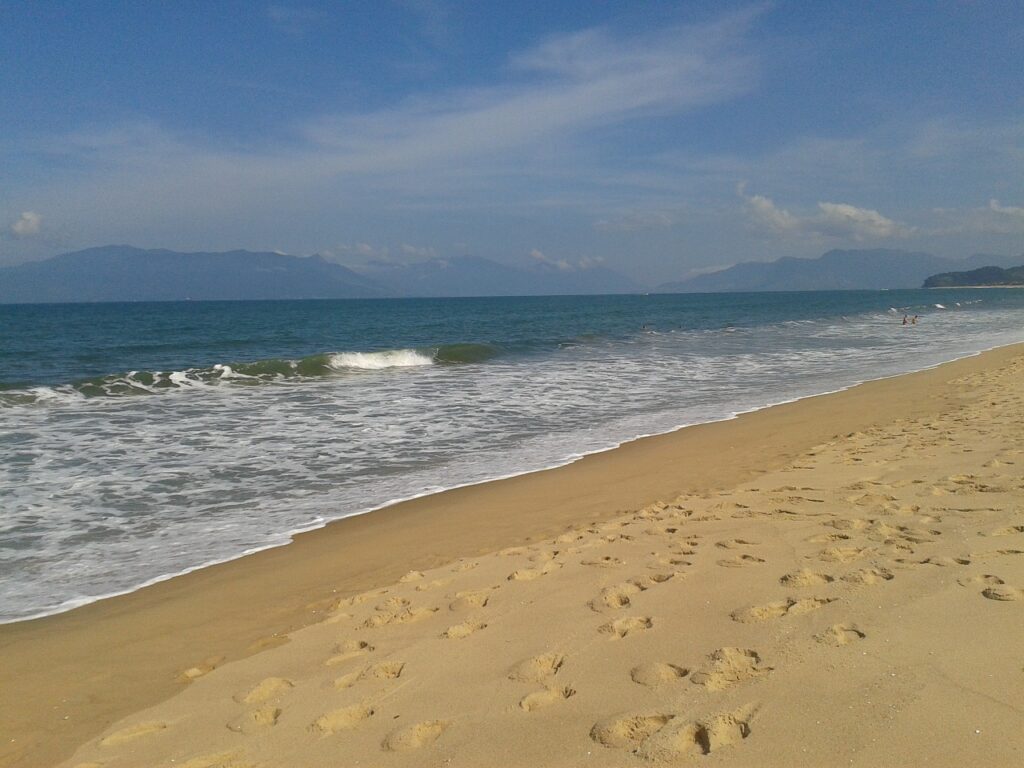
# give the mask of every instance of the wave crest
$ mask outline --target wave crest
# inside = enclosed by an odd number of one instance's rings
[[[412,367],[434,364],[433,358],[414,349],[400,349],[375,352],[350,352],[336,353],[328,356],[328,365],[334,370],[349,369],[376,370],[389,368]]]
[[[205,368],[192,368],[176,371],[133,371],[92,378],[64,385],[0,389],[0,406],[43,404],[66,404],[87,398],[150,395],[182,390],[228,385],[256,385],[275,382],[313,380],[365,371],[378,371],[396,368],[410,368],[439,364],[452,365],[484,362],[498,354],[498,350],[490,345],[466,343],[423,349],[408,348],[365,352],[350,351],[318,354],[298,359],[273,359],[213,365]]]

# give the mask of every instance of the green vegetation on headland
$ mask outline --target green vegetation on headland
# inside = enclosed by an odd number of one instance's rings
[[[930,276],[924,281],[923,288],[950,287],[1007,286],[1024,286],[1024,266],[1005,268],[994,266],[987,266],[968,271],[942,273]]]

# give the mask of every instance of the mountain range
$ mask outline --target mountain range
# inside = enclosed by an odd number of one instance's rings
[[[698,275],[683,281],[662,284],[655,289],[662,293],[748,291],[784,291],[919,288],[928,277],[937,273],[988,266],[1009,266],[1021,258],[980,254],[960,260],[946,259],[926,253],[883,249],[866,250],[832,250],[815,259],[804,259],[784,257],[772,262],[744,262],[719,271]]]
[[[626,277],[603,267],[561,269],[544,263],[532,268],[515,268],[477,257],[467,256],[401,265],[382,263],[368,265],[359,272],[317,256],[299,257],[267,252],[236,251],[217,253],[183,253],[166,250],[146,250],[119,245],[92,248],[38,261],[0,269],[0,303],[278,299],[349,298],[616,293],[636,292],[643,289]]]
[[[112,245],[83,250],[0,269],[0,303],[277,299],[545,295],[639,293],[648,290],[620,273],[602,266],[579,267],[542,261],[519,268],[474,256],[434,259],[404,264],[380,261],[350,268],[318,256],[300,257],[276,253],[243,251],[182,253],[168,250],[145,250],[124,245]],[[772,262],[744,262],[720,271],[657,286],[655,293],[692,292],[918,288],[930,275],[985,266],[1010,266],[1022,258],[978,255],[962,260],[950,260],[923,253],[889,250],[832,250],[815,259],[782,258]]]

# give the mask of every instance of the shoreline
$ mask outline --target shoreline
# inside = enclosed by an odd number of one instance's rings
[[[45,618],[0,625],[0,705],[11,717],[12,739],[0,745],[0,765],[19,765],[30,754],[41,766],[60,759],[115,720],[174,695],[183,687],[182,673],[193,668],[218,665],[282,643],[285,634],[318,621],[338,599],[394,582],[404,573],[541,539],[687,492],[703,493],[732,486],[780,466],[802,451],[834,437],[910,415],[952,408],[945,399],[943,385],[957,376],[1021,356],[1023,346],[1016,343],[912,373],[888,377],[698,425],[633,440],[564,465],[425,495],[389,506],[387,515],[354,514],[297,536],[289,546],[277,546]]]
[[[337,517],[329,517],[310,524],[287,530],[278,534],[283,540],[251,547],[233,555],[207,561],[172,572],[159,575],[124,589],[95,596],[68,601],[53,608],[10,620],[0,620],[0,647],[2,647],[2,633],[5,627],[61,616],[103,601],[129,596],[145,589],[207,569],[227,564],[271,550],[292,545],[296,537],[319,531],[345,520],[366,515],[433,496],[472,487],[481,486],[568,467],[591,456],[618,450],[635,442],[672,434],[688,429],[731,421],[746,415],[815,398],[842,393],[863,385],[920,373],[1023,343],[1015,342],[987,348],[909,371],[872,378],[861,379],[835,389],[776,401],[705,421],[677,424],[663,431],[635,435],[609,445],[580,453],[574,453],[555,463],[446,487],[427,490],[408,496],[388,500],[378,505],[365,508]]]

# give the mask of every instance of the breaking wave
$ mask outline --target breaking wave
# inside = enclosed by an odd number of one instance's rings
[[[497,347],[484,344],[462,343],[422,349],[411,348],[374,351],[352,351],[317,354],[297,359],[271,359],[223,364],[172,371],[131,371],[87,379],[72,383],[52,386],[5,387],[0,383],[0,406],[67,403],[87,398],[156,395],[173,391],[228,385],[243,386],[288,381],[294,382],[364,372],[438,365],[475,364],[485,362],[499,354]]]

